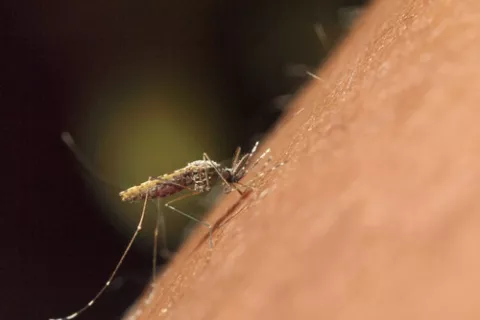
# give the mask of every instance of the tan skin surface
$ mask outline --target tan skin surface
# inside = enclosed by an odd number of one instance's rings
[[[257,191],[239,200],[239,194],[230,194],[206,219],[215,225],[213,251],[208,248],[206,230],[199,228],[159,279],[149,305],[140,300],[128,315],[139,319],[480,319],[480,1],[382,0],[371,5],[355,30],[337,50],[319,75],[326,80],[327,85],[315,80],[296,100],[262,148],[270,147],[276,160],[289,159],[288,163],[266,178]]]

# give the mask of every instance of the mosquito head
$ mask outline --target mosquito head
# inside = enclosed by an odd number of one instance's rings
[[[245,170],[236,170],[232,168],[224,168],[222,171],[222,175],[225,180],[229,183],[237,183],[242,179],[245,174]]]
[[[221,173],[224,180],[223,184],[224,188],[224,193],[230,193],[235,188],[231,186],[238,182],[241,178],[236,175],[233,168],[227,168],[229,167],[225,168],[222,168]]]

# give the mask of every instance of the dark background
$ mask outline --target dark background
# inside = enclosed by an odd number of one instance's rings
[[[10,1],[0,3],[1,60],[0,97],[1,166],[2,172],[1,196],[2,254],[0,265],[0,319],[43,319],[68,315],[87,303],[106,280],[119,258],[138,219],[139,207],[119,202],[118,190],[103,183],[86,172],[60,139],[60,132],[70,131],[87,157],[116,185],[123,188],[142,182],[150,175],[160,175],[200,158],[202,151],[208,151],[216,159],[227,159],[238,144],[247,148],[263,135],[281,114],[289,97],[305,83],[304,68],[315,70],[346,29],[338,8],[359,4],[363,1],[302,1],[298,2],[250,1],[239,3],[217,1],[87,2],[69,3],[54,1],[47,3]],[[151,276],[151,239],[146,236],[132,250],[109,290],[81,319],[117,319],[142,291]],[[173,227],[168,239],[171,250],[181,241],[185,220],[167,215],[167,226]],[[323,24],[328,40],[324,47],[314,31],[314,24]],[[208,200],[192,205],[192,211],[199,216],[212,201]],[[121,222],[126,212],[130,220]],[[151,124],[142,123],[149,118],[153,119]]]

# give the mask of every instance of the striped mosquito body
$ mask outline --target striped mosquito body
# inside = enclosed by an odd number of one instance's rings
[[[218,179],[218,175],[216,169],[227,177],[226,169],[222,167],[218,164],[212,161],[199,160],[190,163],[185,167],[177,170],[172,173],[156,177],[151,177],[145,182],[137,186],[132,187],[119,193],[122,201],[137,201],[145,199],[146,195],[150,199],[164,198],[175,194],[185,189],[191,190],[195,192],[205,192],[210,191],[211,185],[215,184]]]
[[[211,164],[204,161],[200,160],[188,164],[186,167],[177,170],[171,173],[156,177],[151,177],[140,185],[129,188],[119,194],[122,201],[134,201],[143,200],[148,194],[148,198],[153,199],[164,198],[175,194],[185,189],[189,189],[200,192],[209,191],[208,184],[214,182],[216,173]]]
[[[121,200],[130,202],[143,200],[148,196],[149,199],[165,198],[186,189],[193,191],[196,194],[210,191],[212,186],[220,179],[224,186],[224,192],[228,193],[235,189],[241,193],[241,191],[235,187],[248,171],[247,166],[258,145],[258,141],[251,152],[240,157],[240,148],[236,150],[231,168],[223,166],[210,159],[208,155],[204,153],[203,160],[199,160],[188,163],[186,167],[176,170],[171,173],[156,177],[150,177],[147,181],[119,193]],[[270,150],[268,149],[259,159],[263,158]]]
[[[108,287],[111,283],[143,225],[148,200],[166,198],[185,190],[190,192],[165,203],[166,207],[207,227],[209,232],[209,243],[212,248],[212,226],[207,222],[201,220],[172,206],[172,203],[192,196],[210,191],[213,185],[220,180],[224,187],[224,194],[236,190],[240,195],[247,189],[253,189],[255,181],[264,176],[266,166],[272,157],[268,157],[261,172],[255,177],[245,184],[239,182],[247,174],[250,168],[254,168],[270,152],[269,148],[249,167],[249,162],[258,148],[258,141],[249,153],[240,156],[240,148],[236,149],[231,167],[224,166],[211,160],[207,154],[203,153],[203,159],[190,162],[184,167],[167,174],[155,177],[151,177],[145,182],[127,189],[119,193],[121,200],[130,202],[143,201],[143,207],[137,227],[119,261],[100,291],[83,307],[77,311],[63,318],[49,319],[53,320],[69,320],[75,318],[92,306]],[[76,146],[70,134],[62,133],[62,139],[77,157],[87,170],[104,181],[100,175],[96,174],[93,168]],[[155,279],[156,269],[157,247],[158,230],[161,225],[165,243],[165,224],[157,201],[157,222],[154,235],[154,246],[152,264],[153,284]],[[281,162],[272,167],[267,172],[285,164]]]

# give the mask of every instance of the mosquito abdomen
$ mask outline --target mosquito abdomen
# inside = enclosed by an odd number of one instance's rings
[[[161,198],[166,197],[172,195],[181,191],[185,188],[182,185],[170,183],[153,178],[137,186],[132,187],[126,190],[119,193],[122,201],[129,201],[129,202],[141,200],[145,198],[147,194],[150,199]]]

